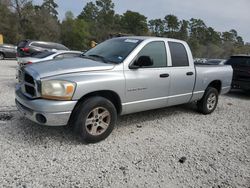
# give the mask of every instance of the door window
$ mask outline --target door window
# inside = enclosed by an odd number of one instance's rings
[[[152,42],[146,45],[138,54],[137,59],[142,56],[146,56],[150,57],[150,58],[154,65],[145,67],[143,68],[151,68],[166,67],[167,65],[167,58],[165,44],[166,43],[159,41],[155,42]]]

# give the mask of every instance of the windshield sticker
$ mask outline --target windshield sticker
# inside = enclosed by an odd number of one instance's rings
[[[123,42],[136,43],[140,40],[132,39],[127,39]]]

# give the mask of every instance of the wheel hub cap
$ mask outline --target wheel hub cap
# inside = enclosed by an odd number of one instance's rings
[[[215,94],[213,93],[211,93],[208,98],[207,101],[207,107],[209,110],[213,110],[216,104],[217,98]]]
[[[98,108],[95,108],[91,111],[90,112],[87,117],[85,124],[86,129],[88,132],[90,134],[94,136],[100,135],[106,131],[110,124],[111,116],[109,111],[105,108],[101,107],[96,107]]]

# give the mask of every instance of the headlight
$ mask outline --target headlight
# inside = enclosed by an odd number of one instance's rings
[[[60,100],[71,100],[75,90],[76,84],[72,82],[67,81],[53,80],[44,80],[46,81],[42,81],[41,89],[42,93],[42,98]]]

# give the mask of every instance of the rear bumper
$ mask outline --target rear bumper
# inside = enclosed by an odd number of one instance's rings
[[[76,105],[77,101],[57,101],[40,99],[32,100],[29,99],[24,96],[18,88],[16,91],[16,98],[15,100],[17,108],[21,114],[32,121],[42,125],[51,126],[63,126],[67,125],[70,118],[71,113]]]
[[[250,81],[241,81],[233,80],[232,84],[232,88],[238,89],[249,90],[250,90]]]

